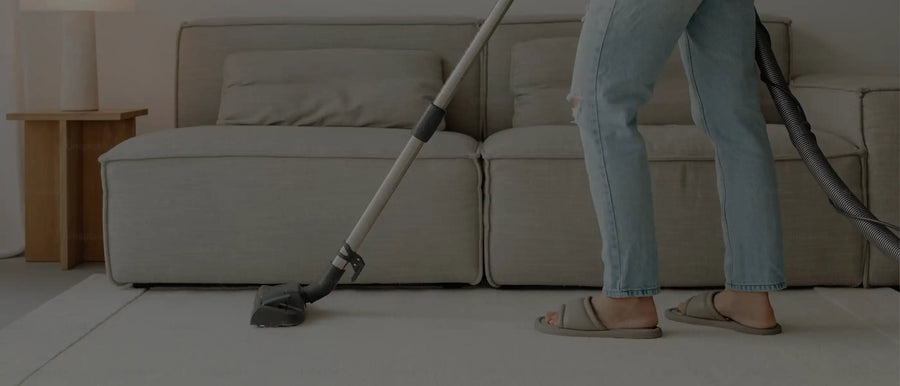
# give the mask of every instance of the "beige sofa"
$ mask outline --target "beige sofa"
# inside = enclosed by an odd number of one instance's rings
[[[315,280],[324,271],[403,145],[410,130],[395,128],[222,124],[223,66],[229,54],[248,51],[347,48],[424,50],[439,57],[439,73],[446,77],[476,32],[479,20],[460,18],[372,19],[208,19],[182,25],[178,40],[176,129],[131,138],[101,157],[104,189],[104,232],[108,275],[119,283],[267,283]],[[464,79],[447,113],[446,129],[432,138],[360,250],[369,265],[357,283],[449,283],[503,285],[602,285],[601,237],[589,196],[578,133],[565,98],[581,17],[513,17],[500,26],[481,57]],[[721,231],[711,144],[691,122],[686,81],[675,52],[659,81],[654,98],[638,117],[650,156],[660,254],[661,285],[673,287],[715,286],[723,284]],[[898,222],[898,77],[827,74],[795,77],[794,86],[816,129],[820,145],[841,177],[886,221]],[[830,285],[898,285],[898,265],[875,253],[849,223],[834,211],[794,151],[769,99],[762,104],[776,160],[784,227],[786,276],[789,286]],[[766,16],[776,53],[785,69],[790,68],[790,21]]]

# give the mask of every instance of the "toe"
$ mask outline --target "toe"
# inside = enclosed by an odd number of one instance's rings
[[[556,321],[558,312],[547,312],[546,315],[546,319],[548,324],[555,326],[557,326],[557,325]]]
[[[681,302],[683,303],[679,303],[678,307],[677,307],[680,312],[684,313],[684,311],[685,303]]]

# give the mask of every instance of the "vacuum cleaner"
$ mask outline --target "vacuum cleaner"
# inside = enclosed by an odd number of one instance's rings
[[[499,0],[433,102],[426,110],[414,128],[411,137],[326,272],[318,282],[305,287],[298,283],[290,283],[273,286],[261,286],[255,296],[250,324],[260,327],[285,327],[299,325],[305,320],[307,303],[313,303],[332,292],[349,264],[354,271],[351,280],[355,281],[365,266],[363,258],[356,252],[422,147],[434,134],[445,115],[445,110],[461,80],[491,36],[512,4],[513,0]],[[801,106],[791,92],[772,51],[768,32],[757,15],[756,22],[756,58],[762,80],[767,86],[783,119],[791,140],[814,177],[826,193],[832,205],[852,222],[857,229],[875,246],[894,259],[900,260],[900,239],[888,229],[898,230],[897,226],[878,220],[846,186],[830,165],[819,147]]]

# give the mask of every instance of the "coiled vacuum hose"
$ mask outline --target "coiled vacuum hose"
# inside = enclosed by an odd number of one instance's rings
[[[851,222],[871,243],[886,255],[900,262],[900,240],[889,228],[899,230],[897,226],[878,220],[847,187],[831,166],[817,144],[816,138],[800,104],[791,92],[773,53],[771,47],[771,38],[757,14],[756,43],[756,58],[763,82],[767,85],[793,144],[797,149],[802,159],[837,211],[848,218]]]

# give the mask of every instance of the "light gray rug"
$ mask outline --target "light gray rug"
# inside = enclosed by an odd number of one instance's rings
[[[657,297],[664,338],[646,341],[560,337],[540,334],[531,327],[536,316],[568,299],[597,292],[579,290],[414,289],[340,289],[310,307],[308,321],[297,328],[260,329],[247,325],[254,290],[192,289],[152,289],[147,291],[114,287],[98,274],[0,331],[0,384],[49,385],[250,385],[281,384],[316,385],[724,385],[897,385],[900,380],[900,324],[900,295],[892,289],[825,289],[789,290],[772,294],[772,301],[785,333],[766,337],[744,335],[730,331],[674,323],[661,317],[664,309],[699,291],[666,291]]]
[[[58,262],[27,262],[25,258],[21,256],[16,258],[0,259],[0,329],[62,293],[91,275],[106,272],[103,262],[85,262],[69,270],[61,270]]]

